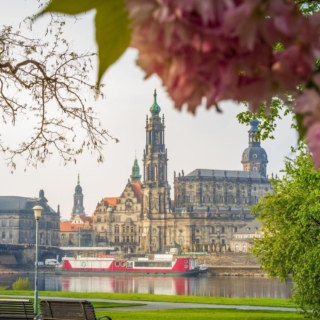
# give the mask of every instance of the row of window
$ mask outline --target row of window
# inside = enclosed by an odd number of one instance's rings
[[[123,236],[122,238],[122,242],[126,242],[128,243],[130,242],[134,242],[134,237],[132,236]],[[115,243],[119,243],[120,242],[120,238],[119,236],[115,236]],[[139,238],[139,243],[140,241],[140,236]]]
[[[19,238],[22,239],[33,239],[34,235],[34,232],[28,231],[19,231]],[[1,238],[4,239],[11,239],[13,238],[13,234],[12,230],[8,230],[10,231],[2,231],[1,234]],[[53,233],[51,234],[47,233],[46,236],[48,238],[54,239],[58,239],[58,235],[57,233]],[[40,237],[42,236],[43,238],[44,234],[42,233],[41,232]]]
[[[235,244],[234,251],[237,252],[241,252],[239,251],[246,252],[247,252],[247,248],[246,244],[243,244],[242,247],[237,244]],[[240,250],[241,249],[243,250]]]
[[[2,239],[6,239],[6,235],[8,235],[8,239],[12,239],[13,237],[13,235],[11,231],[10,231],[6,233],[5,231],[2,231],[1,236]]]
[[[236,235],[235,239],[236,237],[236,239],[240,239],[255,238],[260,238],[264,237],[260,234],[245,234],[241,235]]]
[[[243,195],[239,198],[239,203],[245,204],[250,202],[249,201],[250,199],[253,204],[255,204],[258,202],[259,198],[257,196],[247,197]],[[189,194],[186,196],[182,195],[181,197],[183,203],[193,203],[197,201],[197,197],[193,194]],[[228,195],[226,199],[227,204],[232,204],[236,202],[236,197],[232,195]],[[219,203],[223,203],[225,199],[226,198],[222,195],[216,195],[214,199],[214,202]],[[204,198],[203,196],[203,203],[210,203],[211,198],[209,196],[205,196]],[[180,195],[178,195],[178,204],[180,204]]]
[[[1,222],[1,226],[4,227],[8,226],[7,225],[7,220],[2,220]],[[8,227],[13,227],[14,225],[14,221],[13,220],[9,220],[8,225],[10,226]]]
[[[132,225],[131,227],[127,226],[125,227],[124,225],[122,228],[122,232],[125,233],[125,232],[127,233],[131,232],[132,233],[134,232],[134,228]],[[114,229],[115,233],[119,233],[119,226],[115,226]]]

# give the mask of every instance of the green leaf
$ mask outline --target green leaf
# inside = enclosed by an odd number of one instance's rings
[[[116,0],[108,1],[105,0],[103,5],[98,10],[95,18],[96,28],[96,41],[98,45],[99,66],[98,77],[98,81],[99,83],[107,68],[120,58],[130,44],[131,32],[129,28],[129,23],[128,14],[124,7],[123,1]]]
[[[112,64],[118,60],[128,47],[130,43],[131,33],[129,26],[129,22],[128,13],[125,8],[124,1],[120,0],[52,0],[44,10],[38,15],[40,16],[45,13],[52,12],[75,15],[94,9],[96,10],[95,22],[96,32],[96,40],[98,47],[99,68],[98,69],[98,83],[100,83],[102,77],[105,72]]]
[[[306,130],[307,131],[305,127],[304,127],[302,123],[303,123],[304,116],[301,114],[296,114],[295,117],[297,125],[297,130],[299,134],[299,140],[303,140],[306,134]]]
[[[66,14],[73,15],[79,14],[90,10],[95,9],[107,0],[76,0],[78,1],[70,0],[52,0],[48,5],[39,15],[43,15],[45,13],[51,12],[62,13]]]

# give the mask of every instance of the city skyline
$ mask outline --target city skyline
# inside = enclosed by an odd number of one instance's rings
[[[25,166],[23,158],[19,160],[17,169],[12,175],[2,155],[0,163],[0,174],[5,183],[0,186],[0,195],[12,195],[30,197],[37,197],[39,189],[43,189],[51,207],[56,210],[59,203],[62,218],[70,218],[72,210],[74,190],[77,184],[77,175],[80,174],[80,183],[83,189],[85,211],[88,216],[92,214],[98,201],[104,197],[120,195],[130,177],[133,163],[136,154],[141,171],[143,151],[145,144],[145,120],[153,101],[153,89],[157,89],[159,106],[166,122],[166,145],[168,149],[168,178],[171,186],[173,182],[173,172],[183,170],[186,174],[195,169],[219,169],[242,170],[241,159],[242,153],[248,144],[247,132],[250,126],[240,125],[236,119],[236,114],[246,109],[231,102],[227,102],[221,105],[222,115],[202,107],[195,117],[185,111],[179,112],[173,109],[173,104],[166,94],[156,76],[144,81],[142,72],[134,63],[136,51],[130,48],[119,61],[108,71],[103,80],[106,85],[104,90],[105,99],[95,102],[92,96],[90,102],[111,134],[121,141],[117,144],[111,140],[102,152],[105,158],[104,164],[97,164],[96,158],[87,153],[82,154],[75,165],[62,166],[59,159],[53,155],[45,165],[39,165],[38,169],[30,167],[24,172]],[[269,156],[268,174],[277,173],[283,166],[283,158],[290,155],[290,146],[296,145],[297,137],[296,133],[290,129],[291,122],[289,118],[278,122],[274,140],[263,141],[262,146]],[[94,50],[93,35],[92,14],[88,13],[75,22],[71,18],[66,29],[66,37],[77,51]],[[1,4],[0,18],[3,23],[17,25],[26,16],[37,11],[37,0],[27,6],[24,2],[20,6],[16,0],[6,4]],[[49,20],[44,16],[34,27],[32,33],[41,36],[44,32],[45,23]],[[94,80],[96,69],[91,73]],[[9,138],[14,142],[16,137]]]

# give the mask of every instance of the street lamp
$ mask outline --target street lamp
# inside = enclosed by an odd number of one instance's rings
[[[35,267],[35,283],[34,302],[34,314],[36,315],[38,312],[38,237],[39,237],[38,233],[39,224],[39,220],[41,216],[43,209],[41,206],[37,205],[38,206],[33,207],[35,219],[36,221],[36,248]]]

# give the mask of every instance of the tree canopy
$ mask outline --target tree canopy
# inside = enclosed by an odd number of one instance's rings
[[[267,194],[252,210],[263,225],[262,230],[264,237],[255,241],[252,253],[257,256],[262,267],[267,271],[270,276],[279,278],[286,282],[291,273],[294,284],[294,299],[305,314],[320,319],[320,210],[320,170],[314,170],[310,155],[307,151],[305,145],[301,144],[296,152],[297,156],[293,159],[286,159],[285,163],[284,176],[280,179],[273,180],[274,194]]]

